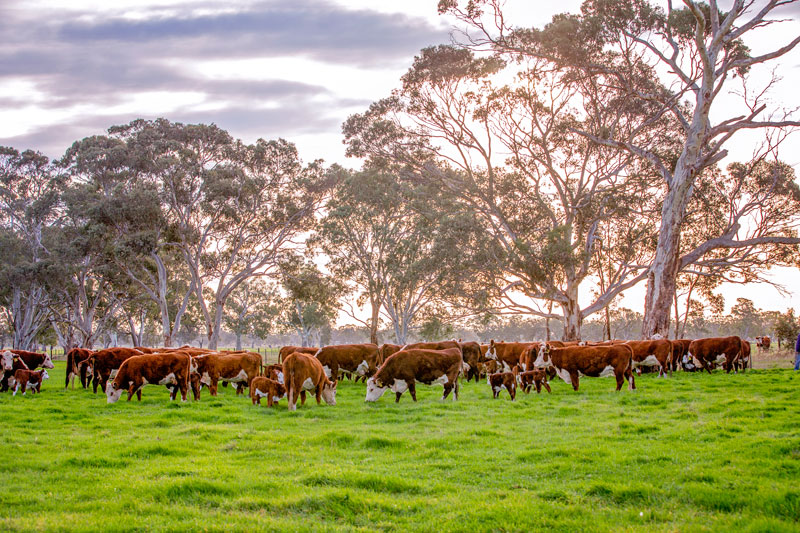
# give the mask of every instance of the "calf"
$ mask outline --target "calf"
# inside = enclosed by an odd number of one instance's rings
[[[547,380],[547,371],[543,369],[536,369],[529,371],[523,372],[518,375],[520,385],[526,394],[530,393],[532,386],[535,386],[537,394],[541,392],[541,388],[544,387],[549,394],[551,390]]]
[[[128,393],[127,401],[130,401],[135,392],[137,400],[141,401],[141,390],[146,384],[171,385],[176,385],[180,391],[182,401],[186,401],[189,385],[190,373],[193,367],[193,361],[190,355],[182,352],[166,352],[153,354],[134,355],[126,359],[121,365],[112,381],[108,382],[106,389],[107,400],[108,404],[117,402],[126,389]],[[170,399],[174,401],[177,390],[173,389],[170,394]]]
[[[264,372],[264,376],[268,378],[276,381],[279,383],[284,384],[284,379],[283,368],[282,364],[273,364],[265,367]]]
[[[666,376],[667,372],[672,373],[672,355],[673,349],[671,341],[664,339],[656,340],[630,341],[626,342],[633,349],[633,369],[637,370],[643,367],[658,367],[660,377]]]
[[[301,399],[301,405],[305,405],[306,391],[313,390],[319,406],[321,397],[328,405],[336,405],[336,381],[331,382],[327,377],[322,365],[316,357],[301,353],[295,352],[286,357],[283,364],[283,371],[288,401],[288,411],[295,411],[298,395]]]
[[[220,380],[237,384],[237,395],[241,393],[243,388],[249,385],[251,380],[259,375],[262,361],[260,354],[249,352],[226,353],[213,352],[197,355],[194,359],[196,370],[192,372],[197,374],[199,379],[192,379],[192,386],[195,399],[199,399],[202,386],[208,386],[211,396],[216,396],[218,391],[218,384]]]
[[[561,348],[552,348],[545,343],[540,349],[534,365],[538,368],[553,366],[558,375],[567,383],[572,385],[576,392],[579,386],[579,377],[583,375],[591,377],[605,377],[613,374],[616,379],[616,391],[620,390],[626,378],[631,390],[635,389],[635,382],[632,373],[632,366],[633,352],[631,347],[626,344],[622,344],[607,346],[572,346]]]
[[[334,345],[322,347],[315,353],[315,357],[319,360],[328,378],[336,381],[341,370],[359,376],[370,376],[374,374],[379,363],[379,348],[376,344],[366,343],[362,344]]]
[[[731,371],[742,349],[742,342],[739,336],[731,336],[727,337],[719,337],[699,339],[692,341],[684,358],[684,361],[693,357],[700,363],[700,367],[704,369],[710,374],[714,365],[722,364],[727,373]]]
[[[460,349],[456,347],[443,350],[413,349],[404,349],[394,354],[387,359],[373,377],[367,381],[366,402],[376,402],[388,388],[396,393],[396,403],[407,389],[410,393],[416,403],[416,382],[421,382],[429,385],[435,383],[442,384],[444,389],[442,400],[446,399],[452,389],[454,393],[454,400],[458,399],[459,388],[457,379],[461,370],[463,362]]]
[[[540,347],[540,343],[534,343],[528,344],[522,352],[519,359],[519,367],[522,372],[528,371],[534,369],[534,362],[537,356]]]
[[[91,370],[87,362],[90,359],[94,352],[90,350],[82,348],[74,348],[67,353],[66,358],[65,389],[71,385],[74,390],[74,385],[75,377],[78,376],[84,389],[88,387],[87,374],[91,375]]]
[[[487,382],[491,387],[494,399],[498,398],[501,390],[505,389],[509,394],[513,402],[515,400],[517,379],[517,373],[516,372],[508,372],[489,374],[487,377]]]
[[[46,368],[38,371],[20,369],[15,371],[14,377],[15,379],[15,385],[13,395],[14,397],[21,387],[24,396],[28,390],[31,390],[33,394],[40,392],[42,381],[49,378]]]
[[[268,407],[272,407],[282,398],[286,395],[286,389],[283,384],[266,377],[258,376],[251,381],[250,388],[250,395],[253,405],[261,405],[261,397],[266,397],[267,401]]]

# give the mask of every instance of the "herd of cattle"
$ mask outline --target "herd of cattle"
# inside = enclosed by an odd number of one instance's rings
[[[396,345],[355,344],[314,347],[284,346],[279,353],[279,364],[264,365],[261,354],[247,351],[216,351],[186,346],[179,348],[115,347],[94,351],[77,347],[67,353],[65,389],[78,377],[83,387],[105,390],[108,403],[115,403],[125,391],[129,402],[135,393],[140,401],[142,388],[148,384],[167,386],[173,401],[179,392],[185,402],[190,388],[196,401],[204,386],[216,397],[219,382],[235,385],[237,396],[249,387],[252,404],[258,404],[265,396],[270,407],[286,396],[289,410],[295,410],[298,398],[305,404],[307,390],[314,393],[317,401],[335,405],[337,382],[344,377],[366,381],[366,401],[376,401],[388,390],[394,391],[396,402],[406,390],[416,402],[416,383],[443,385],[443,401],[452,391],[454,399],[458,398],[460,377],[478,382],[485,377],[496,399],[504,389],[514,401],[518,387],[528,394],[532,388],[551,390],[547,381],[557,376],[578,391],[580,376],[596,377],[615,376],[617,392],[627,380],[630,389],[635,389],[634,374],[650,368],[665,376],[680,368],[685,371],[712,370],[720,365],[728,372],[746,369],[751,360],[750,343],[736,336],[703,339],[584,342],[494,342],[488,343],[449,341]],[[0,389],[36,393],[54,365],[47,354],[20,350],[6,350],[0,353],[3,373]],[[768,347],[769,337],[759,337],[758,347]]]

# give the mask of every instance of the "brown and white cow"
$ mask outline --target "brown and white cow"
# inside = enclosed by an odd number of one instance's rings
[[[74,383],[76,376],[79,377],[81,384],[85,390],[88,386],[88,382],[87,375],[92,375],[88,363],[82,364],[89,360],[94,351],[83,348],[73,348],[67,353],[66,358],[65,389],[71,385],[74,390]]]
[[[302,353],[310,355],[316,354],[320,347],[311,347],[289,346],[284,346],[279,349],[279,363],[282,364],[286,357],[292,353]]]
[[[200,392],[203,386],[208,386],[211,396],[217,396],[219,380],[237,384],[237,395],[241,393],[244,387],[249,386],[251,380],[260,375],[262,360],[261,355],[253,352],[210,352],[193,357],[195,368],[193,372],[199,378],[192,378],[192,388],[195,400],[200,399]]]
[[[633,349],[633,369],[637,370],[643,367],[657,367],[661,378],[667,375],[667,370],[671,376],[672,370],[672,361],[673,353],[672,342],[666,339],[659,339],[655,340],[627,341],[627,344]]]
[[[737,373],[740,367],[744,373],[749,365],[752,369],[751,356],[751,347],[750,342],[745,339],[742,339],[742,343],[741,350],[739,356],[734,363],[734,367]]]
[[[21,357],[31,371],[41,367],[47,369],[53,369],[54,367],[53,363],[49,354],[23,350],[12,349],[11,352]]]
[[[283,364],[272,364],[265,367],[264,368],[263,376],[276,381],[284,385]]]
[[[320,348],[314,355],[321,364],[326,375],[329,379],[336,381],[341,370],[358,376],[370,376],[374,374],[380,363],[379,347],[375,344],[369,343],[359,344],[333,345]]]
[[[550,393],[551,389],[548,383],[548,372],[544,369],[537,369],[528,371],[518,374],[518,380],[522,389],[526,394],[530,393],[532,387],[535,387],[537,394],[541,392],[541,388],[543,387]]]
[[[114,347],[97,351],[89,358],[87,364],[91,365],[93,378],[92,383],[94,393],[97,393],[98,384],[103,391],[107,389],[108,380],[114,377],[124,361],[131,357],[139,355],[143,355],[140,351],[132,348],[118,347]]]
[[[454,400],[458,400],[458,378],[463,362],[460,348],[455,347],[443,350],[413,349],[405,349],[398,352],[389,357],[372,377],[367,381],[366,402],[375,402],[389,389],[396,393],[396,403],[407,389],[411,393],[412,399],[416,402],[416,383],[421,382],[430,385],[435,383],[443,385],[444,390],[442,400],[446,399],[450,392],[454,391]]]
[[[509,342],[497,342],[490,340],[489,348],[486,353],[486,358],[498,361],[501,366],[503,371],[510,372],[516,366],[520,364],[521,357],[526,348],[535,343]],[[527,366],[520,365],[523,371],[528,370]]]
[[[473,341],[458,342],[461,349],[464,366],[463,367],[466,380],[469,381],[474,377],[476,383],[478,383],[480,379],[480,368],[481,364],[487,361],[487,360],[478,343]]]
[[[258,376],[251,381],[250,388],[250,395],[253,405],[261,405],[261,398],[266,396],[268,407],[274,407],[280,399],[286,396],[286,388],[282,383],[266,377]]]
[[[46,368],[38,371],[22,369],[17,369],[14,374],[15,382],[13,395],[14,397],[21,388],[24,396],[28,390],[31,390],[33,394],[40,392],[42,381],[49,378]]]
[[[151,354],[133,355],[123,361],[112,381],[108,382],[106,389],[107,400],[108,404],[117,402],[124,391],[128,392],[127,402],[136,394],[137,400],[141,401],[141,390],[146,384],[163,385],[177,385],[177,389],[172,389],[169,399],[174,400],[176,395],[176,391],[180,390],[182,401],[186,401],[189,387],[190,373],[193,368],[193,358],[188,354],[177,351]]]
[[[287,389],[288,411],[295,411],[298,395],[301,399],[301,406],[305,403],[306,391],[314,391],[317,403],[320,404],[320,398],[324,399],[327,404],[336,405],[336,394],[337,382],[328,379],[320,361],[315,357],[311,355],[295,352],[286,357],[283,363],[283,369],[285,384]]]
[[[700,363],[700,367],[704,369],[710,374],[712,367],[721,364],[728,374],[733,368],[733,366],[742,349],[742,342],[740,337],[736,336],[731,336],[727,337],[716,337],[692,340],[684,359],[693,358]]]
[[[18,370],[29,370],[23,359],[18,355],[13,353],[9,350],[5,350],[0,357],[2,358],[2,368],[3,366],[2,380],[0,380],[0,393],[14,388],[16,382],[15,377],[15,372]]]
[[[616,391],[620,390],[626,378],[631,390],[635,389],[635,383],[632,371],[633,352],[631,347],[626,344],[620,344],[608,346],[570,346],[562,348],[552,348],[547,344],[543,344],[534,365],[538,368],[551,366],[555,368],[559,377],[567,383],[572,385],[574,390],[578,390],[580,376],[603,377],[614,375],[616,379]]]
[[[515,401],[517,379],[516,365],[514,372],[505,372],[490,374],[487,377],[487,381],[492,391],[494,400],[498,398],[501,391],[506,390],[509,394],[512,401]]]

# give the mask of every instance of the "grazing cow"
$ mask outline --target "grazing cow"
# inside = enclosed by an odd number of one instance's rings
[[[266,397],[267,401],[268,407],[273,407],[282,398],[286,395],[286,388],[282,383],[266,377],[258,376],[251,381],[250,388],[250,394],[253,405],[261,405],[261,397]]]
[[[430,385],[434,383],[442,384],[444,389],[442,400],[446,399],[452,389],[454,393],[454,401],[458,399],[459,388],[457,379],[462,367],[463,362],[460,349],[456,347],[443,350],[413,349],[404,349],[390,356],[383,364],[374,376],[367,380],[366,402],[376,402],[388,388],[396,393],[396,403],[407,389],[410,393],[416,403],[416,382],[420,382]]]
[[[498,361],[504,371],[509,372],[520,363],[520,359],[525,349],[533,343],[509,342],[510,343],[498,342],[491,340],[486,354],[486,358]],[[528,370],[527,366],[522,368],[523,371]]]
[[[262,359],[260,354],[249,352],[234,353],[230,352],[210,352],[193,357],[196,369],[192,372],[197,375],[200,379],[192,378],[192,385],[193,393],[196,400],[200,398],[200,391],[204,385],[208,387],[212,396],[217,396],[218,390],[218,384],[220,380],[237,384],[237,396],[241,393],[244,387],[249,386],[252,379],[260,374]]]
[[[97,351],[88,359],[86,364],[91,365],[93,378],[92,383],[94,393],[97,394],[98,384],[102,390],[105,391],[109,380],[115,376],[117,371],[121,366],[125,360],[133,356],[143,355],[139,350],[121,347],[114,347]]]
[[[490,374],[487,377],[487,381],[492,391],[494,400],[498,398],[501,390],[506,390],[509,394],[513,402],[515,400],[517,379],[516,366],[515,371]]]
[[[13,396],[22,388],[24,396],[28,390],[31,390],[33,394],[40,392],[42,381],[49,378],[46,368],[38,371],[20,369],[15,371],[14,377],[15,381]]]
[[[181,400],[185,402],[189,388],[190,374],[194,366],[192,357],[186,353],[178,351],[150,354],[132,355],[123,361],[112,381],[109,381],[106,387],[107,403],[116,403],[126,389],[128,393],[127,402],[136,394],[137,400],[141,401],[141,390],[146,384],[168,385],[176,385],[181,394]],[[170,400],[174,400],[176,395],[176,389],[172,389],[170,393]]]
[[[3,376],[0,382],[0,393],[15,387],[16,382],[15,375],[16,370],[29,370],[29,369],[23,359],[18,355],[13,353],[9,350],[5,350],[0,357],[2,357]]]
[[[19,356],[26,364],[30,370],[34,370],[39,367],[47,369],[53,369],[54,366],[50,357],[48,354],[22,350],[16,350],[12,349],[11,352]]]
[[[543,387],[550,393],[551,389],[548,383],[547,371],[543,369],[537,369],[524,372],[518,374],[519,383],[521,387],[526,394],[530,393],[532,386],[535,386],[537,394],[541,392],[541,388]]]
[[[321,363],[316,357],[306,354],[296,352],[287,356],[283,363],[283,371],[288,400],[288,411],[295,411],[298,395],[301,399],[301,405],[305,405],[306,391],[310,389],[314,391],[318,406],[322,397],[328,405],[336,405],[336,392],[337,382],[328,379]]]
[[[375,344],[366,343],[364,344],[353,344],[326,346],[319,349],[314,355],[322,366],[327,378],[336,381],[341,371],[361,376],[372,376],[375,372],[380,363],[379,347]]]
[[[561,348],[552,348],[545,343],[540,349],[534,365],[538,368],[553,366],[556,370],[558,375],[567,383],[572,385],[576,392],[579,386],[579,377],[583,375],[591,377],[605,377],[613,374],[616,379],[616,391],[620,390],[626,378],[631,390],[635,389],[635,383],[632,371],[633,349],[626,344],[620,344],[608,346],[573,346]]]
[[[310,355],[314,355],[318,352],[319,348],[317,347],[310,347],[288,346],[282,346],[279,351],[279,363],[283,363],[284,360],[292,353],[302,353]]]
[[[65,389],[71,385],[74,390],[74,385],[75,377],[78,376],[84,389],[88,387],[87,374],[92,374],[88,364],[81,364],[89,360],[94,352],[91,350],[83,348],[74,348],[67,353],[66,358]]]
[[[727,373],[731,371],[736,360],[739,356],[742,349],[742,342],[740,337],[736,336],[730,336],[728,337],[716,337],[699,339],[692,341],[684,358],[684,360],[694,357],[700,364],[699,366],[704,369],[710,374],[713,367],[710,365],[717,365],[722,364]]]
[[[734,363],[734,367],[737,373],[741,366],[743,373],[747,368],[749,364],[752,369],[751,354],[751,346],[749,341],[742,339],[741,351],[739,356]]]
[[[658,339],[656,340],[628,341],[627,344],[633,349],[633,369],[637,370],[641,367],[658,367],[660,377],[666,376],[667,370],[672,374],[672,342],[666,339]]]
[[[272,364],[265,367],[264,370],[263,376],[276,381],[284,385],[284,379],[283,368],[282,364]]]

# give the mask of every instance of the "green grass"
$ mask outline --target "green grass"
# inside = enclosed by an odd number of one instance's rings
[[[486,383],[463,385],[460,402],[440,402],[441,388],[419,387],[417,404],[406,395],[397,406],[388,393],[376,404],[365,404],[363,384],[341,383],[336,407],[308,404],[289,414],[284,399],[277,410],[254,406],[227,388],[196,403],[170,403],[164,387],[146,386],[142,401],[107,405],[104,397],[84,390],[62,391],[63,363],[58,363],[39,396],[0,395],[0,531],[48,530],[309,531],[341,530],[446,531],[796,531],[800,530],[800,373],[782,370],[752,371],[738,375],[675,374],[672,379],[638,378],[638,391],[614,393],[611,379],[583,379],[578,394],[561,381],[553,383],[553,393],[492,400]]]

